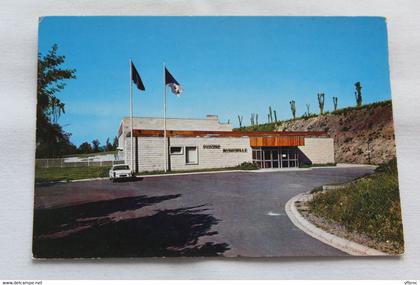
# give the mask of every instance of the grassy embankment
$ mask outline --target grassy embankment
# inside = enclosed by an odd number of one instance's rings
[[[388,164],[381,165],[373,174],[357,180],[349,184],[343,189],[316,192],[318,191],[313,191],[314,195],[313,199],[307,204],[311,213],[328,221],[344,226],[347,231],[364,235],[371,239],[374,247],[380,250],[395,254],[402,254],[404,250],[403,231],[400,202],[396,159],[392,159]]]
[[[35,168],[35,182],[69,181],[80,179],[108,177],[108,173],[110,168],[109,166],[94,166],[90,167],[75,167],[53,168]],[[168,171],[167,174],[176,173],[202,172],[211,171],[241,170],[254,170],[258,168],[252,163],[241,163],[243,164],[234,167],[220,168],[199,169],[195,170],[175,171]],[[153,175],[164,174],[164,172],[162,171],[139,172],[135,175]]]

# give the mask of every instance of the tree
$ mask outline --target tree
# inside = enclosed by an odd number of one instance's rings
[[[321,116],[324,112],[325,93],[324,95],[324,93],[319,93],[317,94],[320,111]]]
[[[118,138],[116,135],[113,140],[112,146],[113,150],[117,150],[118,146]]]
[[[268,121],[268,123],[273,123],[273,114],[271,106],[269,106]]]
[[[251,126],[254,126],[255,124],[255,114],[253,113],[251,113],[251,117],[250,120]]]
[[[38,70],[37,93],[37,118],[36,143],[37,147],[36,152],[36,157],[55,157],[60,156],[71,151],[75,151],[76,147],[70,141],[71,134],[65,132],[57,122],[62,113],[65,113],[65,104],[57,97],[57,93],[63,90],[65,86],[64,80],[76,78],[75,75],[76,70],[72,69],[62,69],[61,66],[64,62],[65,56],[57,54],[58,45],[53,45],[52,49],[44,56],[38,53]]]
[[[242,128],[242,126],[243,116],[238,115],[239,127]]]
[[[336,111],[338,106],[338,97],[333,97],[334,111]]]
[[[104,148],[104,151],[112,151],[113,149],[113,147],[111,143],[110,144],[110,140],[111,139],[107,138]]]
[[[82,143],[79,147],[78,150],[79,153],[90,153],[92,152],[92,148],[90,144],[87,142]]]
[[[293,100],[289,102],[290,104],[292,115],[295,120],[296,116],[296,105],[294,100]]]
[[[92,152],[99,152],[100,150],[100,141],[98,139],[94,139],[92,142]]]
[[[37,137],[36,154],[36,158],[45,157],[58,157],[64,154],[72,154],[77,153],[77,149],[75,145],[70,142],[70,138],[71,134],[66,132],[62,130],[62,127],[58,124],[46,124],[43,128],[41,132],[45,134],[41,141]]]
[[[355,93],[355,97],[357,105],[357,107],[361,107],[362,105],[362,95],[361,91],[362,87],[360,82],[356,82],[355,85],[356,90]]]

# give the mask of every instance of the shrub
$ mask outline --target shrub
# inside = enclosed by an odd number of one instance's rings
[[[311,190],[310,193],[312,194],[316,193],[321,192],[323,191],[323,187],[322,186],[318,186],[320,187],[317,187]]]
[[[254,170],[258,169],[257,165],[255,163],[249,162],[244,162],[242,163],[237,167],[241,170]]]
[[[320,163],[316,164],[308,163],[303,163],[299,165],[299,168],[303,168],[318,167],[327,167],[336,166],[336,163]]]
[[[344,143],[347,143],[352,141],[354,139],[351,137],[347,137],[344,139]]]

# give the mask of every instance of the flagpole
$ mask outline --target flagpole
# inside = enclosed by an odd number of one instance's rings
[[[166,147],[167,142],[166,123],[166,67],[165,63],[163,64],[164,70],[163,74],[164,86],[164,145],[164,171],[166,174],[167,170],[167,145]]]
[[[132,87],[132,61],[130,57],[129,61],[130,75],[130,129],[131,147],[131,162],[130,166],[132,171],[134,172],[134,167],[133,162],[134,158],[133,147],[133,108]]]

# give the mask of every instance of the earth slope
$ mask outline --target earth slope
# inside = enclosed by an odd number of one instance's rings
[[[287,131],[326,131],[330,137],[334,138],[335,146],[335,158],[338,163],[369,163],[368,144],[370,149],[370,157],[371,163],[376,164],[384,163],[396,156],[396,151],[391,101],[385,101],[364,106],[360,108],[348,108],[340,110],[320,116],[286,121],[279,123],[277,129]]]

